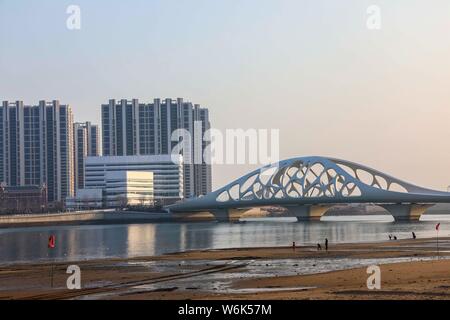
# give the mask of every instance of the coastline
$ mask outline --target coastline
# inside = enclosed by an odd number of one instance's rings
[[[77,225],[84,225],[89,224],[93,225],[104,224],[155,223],[178,222],[204,222],[215,221],[214,216],[210,213],[206,212],[202,212],[186,214],[174,214],[166,212],[147,212],[106,210],[94,210],[90,211],[86,211],[55,213],[33,214],[7,215],[0,215],[0,228],[18,228],[23,227],[46,226]],[[254,209],[245,214],[245,218],[264,217],[269,216],[265,210]]]
[[[35,227],[40,226],[44,227],[59,226],[98,225],[126,224],[145,223],[152,223],[209,222],[216,221],[213,215],[207,212],[202,212],[186,214],[173,214],[165,212],[148,212],[126,211],[104,210],[98,210],[94,211],[69,212],[61,213],[30,214],[10,215],[0,215],[0,229]],[[384,217],[383,222],[394,222],[392,221],[387,221],[391,216],[387,214],[347,215],[337,214],[339,215],[328,215],[323,217],[322,221],[327,222],[353,222],[370,221],[370,217]],[[263,210],[251,210],[242,217],[242,222],[246,222],[247,219],[262,218],[281,218],[283,219],[295,217],[288,215],[273,215]],[[442,217],[442,221],[450,221],[450,216],[447,214],[440,213],[438,214],[427,214],[423,215],[421,221],[425,222],[440,221],[437,217]]]
[[[331,245],[329,251],[318,251],[313,246],[291,247],[249,248],[191,251],[152,257],[142,257],[127,259],[112,259],[54,263],[55,289],[49,286],[49,272],[54,264],[48,263],[14,264],[0,267],[0,299],[275,299],[450,299],[450,238],[440,238],[441,258],[437,260],[433,237],[424,239],[389,241],[385,242]],[[66,290],[65,283],[67,278],[66,269],[69,264],[78,264],[82,271],[82,290]],[[380,262],[382,290],[368,290],[366,286],[367,274],[365,265]],[[349,265],[339,269],[343,261]],[[302,269],[306,262],[308,269]],[[213,285],[216,280],[217,288]]]
[[[0,228],[18,228],[23,227],[46,226],[79,225],[84,225],[88,224],[92,225],[105,224],[144,223],[178,222],[183,221],[213,221],[213,217],[202,214],[186,217],[179,217],[165,212],[153,213],[126,211],[107,211],[99,210],[97,211],[73,212],[62,213],[40,214],[6,215],[0,217]]]
[[[128,210],[100,209],[102,210],[79,211],[56,213],[23,214],[7,215],[0,215],[0,229],[13,228],[57,226],[99,225],[150,223],[211,222],[216,220],[212,213],[206,212],[184,213],[152,212],[144,212]],[[383,217],[383,222],[394,222],[392,216],[385,212],[371,212],[373,213],[363,214],[335,213],[323,216],[322,221],[327,222],[347,222],[374,221],[370,219]],[[241,218],[241,222],[246,222],[247,219],[262,218],[273,218],[292,219],[296,217],[288,214],[275,214],[269,210],[262,208],[253,208],[245,213]],[[422,215],[420,221],[426,222],[435,221],[450,221],[450,216],[447,211],[436,211]]]

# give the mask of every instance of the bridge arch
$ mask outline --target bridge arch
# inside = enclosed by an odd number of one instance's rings
[[[222,213],[228,210],[258,207],[269,205],[278,205],[297,210],[299,216],[312,217],[320,214],[324,206],[346,203],[374,203],[386,205],[388,211],[399,217],[410,216],[414,204],[424,204],[440,202],[450,202],[450,193],[423,188],[401,180],[377,170],[349,161],[331,158],[313,156],[288,159],[253,171],[219,189],[204,196],[172,205],[167,207],[171,212],[209,210],[214,210]],[[388,205],[404,205],[409,204],[408,208]]]

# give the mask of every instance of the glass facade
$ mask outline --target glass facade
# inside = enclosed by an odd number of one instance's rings
[[[109,105],[102,105],[102,127],[103,133],[102,137],[103,153],[105,155],[111,155],[111,127],[110,123],[112,114],[111,116],[110,112]]]
[[[155,200],[166,200],[175,201],[183,197],[183,171],[182,158],[180,157],[177,163],[173,163],[170,155],[147,155],[143,156],[123,156],[101,157],[90,157],[86,158],[85,167],[85,189],[105,189],[107,181],[106,175],[114,173],[133,172],[152,172],[153,176],[153,184]]]
[[[42,145],[40,137],[40,116],[39,107],[35,106],[31,107],[26,106],[23,110],[23,122],[24,132],[23,136],[24,154],[25,166],[24,164],[25,185],[40,185],[42,181],[42,175],[40,167],[42,152]]]

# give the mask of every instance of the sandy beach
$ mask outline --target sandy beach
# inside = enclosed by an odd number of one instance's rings
[[[390,241],[378,243],[344,244],[331,245],[328,252],[310,246],[298,247],[246,248],[182,252],[155,257],[142,257],[130,259],[114,259],[57,263],[53,266],[47,263],[6,265],[0,266],[0,299],[228,299],[435,299],[450,299],[450,263],[449,257],[450,238],[439,239],[440,254],[438,259],[436,249],[436,238],[425,239]],[[70,275],[66,273],[67,266],[75,264],[81,268],[82,289],[69,291],[66,287],[66,280]],[[367,289],[367,265],[378,264],[381,269],[381,290],[371,290]],[[51,273],[54,267],[53,289],[51,285]]]

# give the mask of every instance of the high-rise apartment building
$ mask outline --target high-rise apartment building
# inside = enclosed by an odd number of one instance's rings
[[[74,176],[75,172],[73,152],[73,116],[70,106],[61,104],[56,99],[50,102],[40,101],[38,105],[24,105],[22,101],[10,102],[4,101],[0,107],[0,181],[9,186],[46,185],[49,202],[59,202],[74,194]]]
[[[89,122],[82,123],[74,123],[74,162],[76,174],[75,177],[75,186],[76,190],[84,188],[84,161],[87,156],[99,156],[100,152],[99,147],[100,147],[99,130],[97,125],[93,125]]]
[[[210,158],[206,159],[204,154],[205,150],[208,146],[210,139],[208,135],[208,130],[210,129],[209,114],[209,110],[205,108],[200,108],[200,105],[194,105],[194,121],[198,121],[202,124],[201,129],[201,136],[208,138],[195,142],[201,144],[201,148],[194,148],[194,153],[196,149],[201,150],[200,158],[202,163],[196,164],[194,166],[194,193],[197,195],[204,195],[212,191],[212,175],[210,162],[211,160]],[[206,162],[207,159],[209,163]]]
[[[98,125],[91,124],[91,122],[86,122],[85,124],[88,137],[87,141],[88,145],[87,148],[88,156],[100,156],[101,154],[100,130]]]
[[[150,155],[165,155],[170,154],[179,141],[172,141],[172,133],[178,129],[185,129],[190,135],[191,151],[184,155],[184,197],[191,197],[205,194],[211,191],[211,168],[209,164],[209,159],[202,159],[207,143],[203,139],[203,135],[210,126],[208,110],[179,98],[175,100],[169,99],[154,99],[152,103],[140,103],[138,99],[128,100],[109,100],[108,104],[102,104],[102,132],[103,156]]]

